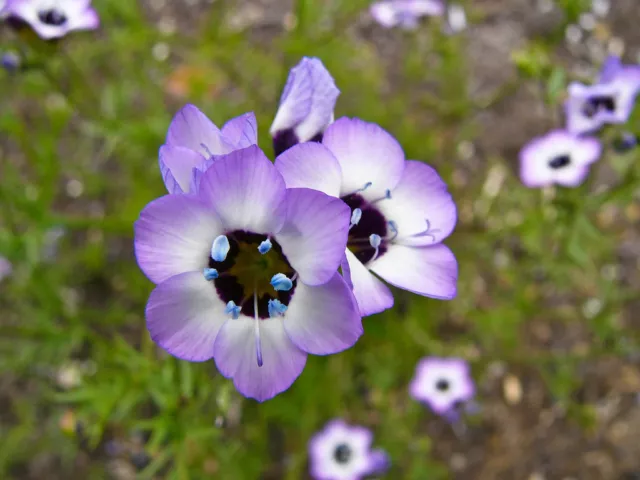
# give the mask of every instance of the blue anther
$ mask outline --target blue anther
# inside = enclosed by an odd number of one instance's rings
[[[229,301],[226,306],[225,310],[225,314],[230,315],[231,315],[233,319],[238,319],[241,311],[241,307],[236,305],[234,301]]]
[[[276,291],[289,291],[293,286],[293,282],[285,274],[279,273],[273,276],[270,283]]]
[[[388,221],[388,224],[389,228],[393,234],[394,235],[390,238],[388,238],[388,241],[392,241],[394,239],[398,236],[398,228],[396,222],[391,220],[392,221]]]
[[[288,307],[280,302],[279,300],[275,299],[270,299],[268,303],[268,312],[270,317],[273,318],[279,316],[283,316],[286,311]]]
[[[213,268],[206,268],[202,271],[204,276],[207,281],[211,281],[218,278],[219,275],[217,270]]]
[[[366,190],[372,186],[372,182],[367,182],[363,187],[355,191],[354,193],[362,192]]]
[[[350,223],[350,229],[354,226],[358,224],[361,219],[362,215],[362,210],[359,208],[357,208],[352,211]]]
[[[225,260],[228,253],[230,249],[230,244],[228,238],[224,235],[219,235],[214,241],[212,245],[211,252],[211,256],[214,261],[221,262]]]
[[[386,199],[391,199],[392,195],[391,197],[391,190],[387,189],[385,192],[385,195]]]
[[[267,238],[266,240],[262,241],[258,247],[258,251],[263,255],[270,251],[272,247],[272,245],[271,241]]]
[[[371,246],[377,250],[379,247],[382,241],[380,235],[376,234],[371,234],[369,238],[369,242]]]

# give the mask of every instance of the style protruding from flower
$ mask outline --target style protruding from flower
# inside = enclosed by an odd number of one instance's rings
[[[29,24],[40,37],[47,40],[63,37],[72,30],[89,30],[98,29],[100,22],[97,12],[91,6],[91,0],[8,0],[4,12],[10,17]]]
[[[384,473],[389,467],[390,463],[388,455],[381,449],[371,449],[373,438],[372,432],[361,426],[351,426],[340,420],[332,420],[319,432],[313,436],[309,443],[310,469],[311,476],[316,480],[358,480],[366,476]]]
[[[202,174],[219,156],[228,154],[235,150],[244,148],[257,144],[257,127],[255,115],[251,112],[244,114],[229,121],[220,129],[208,119],[206,115],[193,105],[188,104],[176,113],[170,125],[165,143],[159,150],[159,164],[163,179],[169,193],[194,193],[197,189]]]
[[[455,416],[455,409],[458,405],[471,401],[475,394],[475,387],[468,364],[464,359],[454,358],[425,357],[419,361],[415,374],[409,386],[410,395],[416,400],[427,404],[433,412],[451,419]]]
[[[169,194],[152,202],[144,208],[135,224],[135,253],[140,268],[157,286],[150,296],[146,310],[147,327],[153,340],[173,356],[190,361],[205,361],[213,358],[222,375],[232,379],[239,392],[248,397],[264,401],[289,388],[305,367],[307,354],[328,355],[350,348],[362,334],[362,323],[353,294],[338,270],[347,242],[351,212],[344,203],[321,192],[303,188],[287,189],[280,173],[256,145],[218,157],[203,174],[197,192],[190,194]],[[267,239],[271,249],[258,249]]]
[[[335,104],[340,93],[331,75],[319,59],[304,57],[299,64],[291,69],[282,94],[278,110],[270,128],[275,154],[280,154],[298,143],[310,141],[321,141],[324,130],[333,121]]]
[[[389,0],[373,3],[370,8],[370,12],[377,23],[386,28],[400,27],[408,30],[417,28],[422,17],[429,16],[442,16],[445,12],[445,6],[443,0]]]
[[[419,161],[406,161],[402,148],[390,134],[377,125],[357,119],[341,118],[327,128],[322,143],[310,142],[294,146],[276,159],[276,167],[282,174],[289,188],[311,188],[342,199],[351,209],[348,245],[341,267],[346,279],[351,284],[363,316],[383,311],[393,305],[393,296],[389,289],[378,277],[397,287],[419,294],[439,299],[455,298],[457,279],[457,261],[450,249],[441,243],[454,229],[457,218],[456,207],[445,183],[433,168]]]
[[[622,124],[627,122],[634,108],[636,96],[640,90],[640,65],[623,65],[618,57],[609,57],[604,63],[597,82],[591,86],[575,82],[568,86],[568,98],[565,104],[566,119],[568,131],[575,134],[583,134],[596,131],[606,124]]]
[[[589,173],[590,165],[599,159],[602,151],[602,145],[596,138],[580,137],[563,130],[555,130],[528,143],[520,152],[520,176],[524,185],[531,188],[538,188],[556,184],[568,187],[575,187],[581,184]]]

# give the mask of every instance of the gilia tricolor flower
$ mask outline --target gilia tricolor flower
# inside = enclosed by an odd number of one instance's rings
[[[176,113],[170,125],[167,135],[165,144],[159,150],[159,163],[162,176],[169,193],[185,193],[196,190],[201,174],[214,162],[217,157],[230,153],[235,150],[244,148],[257,144],[257,128],[255,115],[251,112],[244,114],[229,121],[220,129],[208,119],[206,115],[193,105],[188,104]]]
[[[533,188],[545,187],[554,184],[570,187],[578,186],[583,182],[589,173],[590,165],[599,159],[602,149],[602,145],[596,138],[580,137],[563,130],[555,130],[528,143],[520,152],[520,177],[525,186]]]
[[[371,431],[361,426],[351,426],[340,420],[333,420],[326,425],[324,429],[316,434],[309,442],[310,472],[313,478],[317,480],[358,480],[366,476],[383,473],[389,467],[389,460],[387,454],[379,449],[371,451],[371,445],[373,438]]]
[[[308,143],[295,146],[276,158],[276,166],[282,174],[289,188],[311,188],[342,199],[351,208],[351,223],[346,254],[342,267],[346,278],[350,279],[362,316],[377,313],[393,305],[393,297],[389,289],[376,275],[393,285],[418,294],[440,299],[452,299],[456,294],[457,262],[452,252],[442,242],[452,231],[456,223],[456,208],[444,182],[432,167],[417,161],[406,161],[402,148],[390,134],[377,125],[357,119],[340,118],[325,131],[322,143]]]
[[[440,16],[444,14],[445,10],[445,6],[443,0],[388,0],[374,3],[370,8],[370,12],[377,23],[386,28],[392,28],[398,26],[407,29],[414,29],[418,26],[420,18],[427,16]]]
[[[335,104],[340,93],[332,77],[319,59],[304,57],[298,65],[291,69],[281,97],[279,107],[270,129],[270,133],[273,139],[274,151],[277,156],[292,146],[301,142],[314,141],[321,141],[324,130],[333,121]]]
[[[59,38],[74,30],[90,30],[98,28],[100,21],[97,13],[91,6],[91,0],[8,0],[4,12],[11,18],[15,18],[29,24],[38,35],[44,39]]]
[[[604,64],[599,76],[598,82],[590,86],[575,82],[568,85],[568,92],[569,96],[565,104],[567,128],[571,133],[578,134],[592,132],[600,128],[605,124],[622,124],[627,122],[634,108],[636,96],[640,90],[640,66],[634,65],[623,65],[618,57],[609,57]]]
[[[320,192],[306,189],[286,189],[283,178],[256,145],[218,158],[202,175],[196,194],[170,194],[151,202],[142,212],[135,225],[135,251],[140,268],[157,286],[150,296],[146,310],[147,326],[153,340],[172,355],[189,361],[204,361],[213,358],[220,372],[230,379],[243,395],[263,401],[287,389],[303,370],[308,353],[320,355],[335,353],[352,346],[362,333],[362,326],[356,303],[346,282],[337,272],[347,240],[350,212],[345,204]]]

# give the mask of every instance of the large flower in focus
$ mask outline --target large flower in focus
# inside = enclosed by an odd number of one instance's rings
[[[201,174],[214,162],[217,157],[230,153],[235,150],[244,148],[257,144],[257,128],[255,115],[251,112],[244,114],[229,121],[220,129],[208,119],[206,115],[193,105],[188,104],[176,113],[170,125],[167,135],[165,144],[159,150],[159,163],[162,176],[169,193],[185,193],[196,190]]]
[[[192,361],[203,361],[214,358],[220,373],[232,380],[242,395],[264,401],[287,389],[303,370],[308,353],[320,355],[336,353],[352,346],[362,333],[361,320],[349,286],[337,272],[347,240],[350,211],[344,203],[323,193],[307,189],[286,189],[283,178],[256,145],[218,158],[203,174],[197,194],[168,195],[151,202],[142,212],[135,226],[135,251],[140,268],[157,286],[150,296],[146,310],[147,325],[153,340],[175,357]]]
[[[74,30],[90,30],[98,28],[100,21],[97,13],[91,6],[91,0],[8,0],[4,12],[10,16],[28,23],[39,36],[44,39],[59,38]]]
[[[598,82],[592,85],[585,85],[577,82],[571,83],[568,87],[569,96],[565,104],[567,130],[575,134],[581,134],[595,131],[605,124],[622,124],[627,122],[634,108],[636,96],[640,90],[640,66],[634,65],[623,65],[618,57],[609,57],[601,70]]]
[[[444,14],[445,10],[445,6],[443,0],[387,0],[374,3],[370,8],[370,12],[374,19],[383,27],[388,28],[399,26],[405,29],[415,29],[418,25],[420,18],[426,16],[440,16]]]
[[[457,217],[455,205],[444,182],[432,167],[417,161],[406,161],[402,148],[392,136],[379,126],[358,119],[340,118],[326,130],[322,143],[311,142],[294,146],[276,159],[276,166],[283,176],[289,188],[311,188],[342,199],[351,209],[352,215],[345,261],[342,265],[346,278],[350,278],[362,315],[368,315],[379,312],[393,305],[393,297],[389,289],[376,275],[393,285],[418,294],[440,299],[452,299],[456,294],[457,262],[451,250],[441,243],[454,229]]]

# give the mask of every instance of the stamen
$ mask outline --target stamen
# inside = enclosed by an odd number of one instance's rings
[[[275,299],[270,299],[268,303],[268,308],[269,316],[272,318],[279,316],[283,316],[286,311],[288,307],[280,302],[279,300]]]
[[[209,157],[213,157],[213,155],[207,145],[203,144],[205,143],[200,143],[200,146],[208,153]]]
[[[398,228],[396,222],[392,221],[388,221],[388,224],[389,228],[393,234],[393,236],[384,240],[388,241],[393,241],[398,235]]]
[[[363,187],[355,191],[354,193],[357,193],[362,192],[366,190],[372,186],[372,182],[367,182]]]
[[[204,276],[207,281],[211,281],[218,278],[219,275],[217,270],[213,268],[206,268],[202,271]]]
[[[262,241],[258,247],[258,251],[263,255],[270,251],[271,247],[272,249],[272,244],[269,238],[265,239],[267,240]]]
[[[379,254],[379,248],[381,244],[382,240],[382,238],[377,234],[371,234],[369,238],[369,242],[370,244],[375,250],[374,256],[371,258],[370,262],[372,262],[376,259]]]
[[[228,238],[224,235],[219,235],[214,241],[211,250],[211,256],[214,261],[221,262],[225,260],[228,253],[230,249],[230,244]]]
[[[390,199],[392,198],[391,191],[392,190],[387,189],[384,196],[372,201],[371,203],[374,204],[383,200]]]
[[[290,279],[285,275],[281,273],[277,273],[271,279],[270,283],[276,291],[289,291],[293,287],[293,283],[291,279]]]
[[[225,314],[233,316],[232,317],[232,319],[238,319],[241,311],[241,307],[236,305],[234,301],[229,301],[226,306],[225,310]]]
[[[257,363],[258,367],[262,367],[263,363],[260,336],[259,322],[258,313],[258,300],[256,292],[254,290],[254,325],[256,353],[257,359]]]
[[[362,215],[362,210],[359,208],[355,208],[352,212],[350,223],[349,230],[358,224],[361,219]]]

